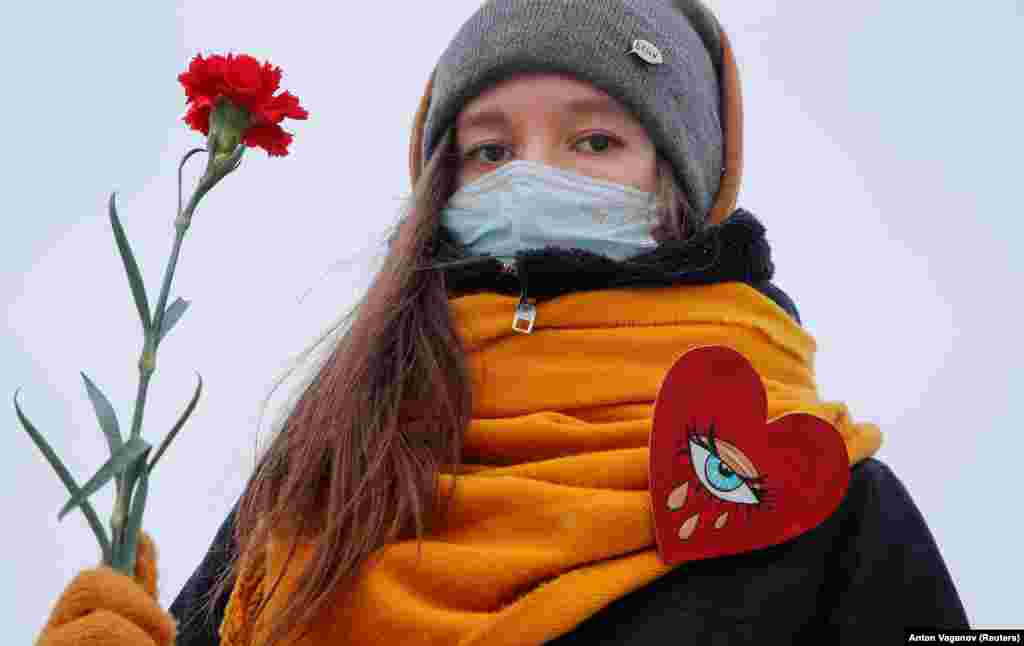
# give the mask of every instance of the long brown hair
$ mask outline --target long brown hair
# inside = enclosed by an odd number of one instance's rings
[[[436,258],[438,240],[444,237],[438,214],[454,190],[458,159],[453,149],[454,129],[448,130],[414,185],[406,218],[399,223],[383,264],[363,298],[332,326],[332,332],[351,322],[311,380],[298,391],[278,433],[258,461],[237,507],[233,537],[235,546],[206,603],[207,621],[212,622],[215,602],[226,594],[246,561],[263,549],[271,533],[286,530],[316,542],[299,587],[274,619],[266,646],[274,646],[298,624],[310,622],[322,605],[349,591],[349,585],[372,552],[395,539],[422,538],[445,516],[454,493],[443,501],[436,495],[439,472],[457,475],[461,464],[462,438],[471,416],[472,394],[467,361],[450,312],[443,270],[421,270]],[[653,236],[658,240],[687,238],[707,225],[692,215],[669,164],[660,154],[657,160],[659,213]],[[278,586],[279,578],[259,606],[261,612]],[[323,334],[303,355],[321,343]]]

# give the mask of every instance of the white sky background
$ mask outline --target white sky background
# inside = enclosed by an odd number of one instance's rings
[[[10,521],[0,580],[0,620],[13,644],[33,641],[56,599],[78,570],[98,564],[98,546],[80,511],[56,521],[68,493],[15,418],[13,394],[82,484],[109,457],[78,371],[85,371],[112,400],[125,433],[130,426],[143,336],[105,210],[112,190],[154,306],[173,238],[178,163],[185,152],[206,142],[182,122],[186,97],[176,77],[195,53],[248,53],[284,68],[282,83],[311,113],[309,121],[284,121],[295,139],[285,159],[250,148],[241,167],[204,198],[185,241],[171,293],[192,301],[191,308],[160,349],[145,411],[144,437],[156,446],[192,396],[197,370],[205,379],[201,403],[155,471],[144,525],[160,548],[160,601],[167,608],[200,561],[251,470],[260,404],[288,362],[353,302],[375,268],[372,254],[409,191],[407,154],[411,120],[432,66],[478,0],[447,0],[442,3],[306,3],[287,10],[245,2],[17,4],[8,9],[2,51],[8,91],[1,106],[8,152],[2,163],[5,205],[0,301],[5,304],[7,328],[0,338],[0,394],[7,399],[7,432],[0,436],[0,472]],[[776,283],[795,300],[808,330],[819,340],[818,378],[824,398],[846,401],[855,420],[877,422],[886,434],[879,456],[903,480],[935,535],[975,626],[1020,626],[1020,469],[1022,412],[1017,409],[1021,281],[1024,263],[1011,249],[1024,232],[1016,199],[1021,151],[1019,63],[1024,59],[1024,3],[999,0],[947,9],[920,0],[895,3],[719,2],[710,3],[729,32],[738,57],[745,105],[745,173],[739,203],[765,222],[777,269]],[[200,153],[186,166],[184,195],[189,195],[206,159]],[[114,500],[112,485],[92,498],[105,523]],[[355,255],[355,263],[324,276],[332,264]],[[287,397],[290,380],[274,396],[272,404]],[[258,429],[266,438],[270,412]]]

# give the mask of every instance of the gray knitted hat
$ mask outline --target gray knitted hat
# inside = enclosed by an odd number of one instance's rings
[[[459,30],[435,67],[422,141],[422,160],[428,160],[444,132],[451,126],[463,106],[490,86],[508,76],[524,72],[565,73],[595,85],[630,109],[647,131],[658,152],[671,163],[691,209],[707,218],[715,201],[726,165],[721,105],[723,57],[722,29],[714,15],[697,0],[487,0]]]

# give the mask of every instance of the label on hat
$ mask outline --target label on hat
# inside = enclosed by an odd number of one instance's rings
[[[635,39],[632,44],[632,48],[628,53],[636,53],[640,58],[649,63],[654,64],[663,64],[663,58],[659,49],[653,44],[648,41],[641,39]]]

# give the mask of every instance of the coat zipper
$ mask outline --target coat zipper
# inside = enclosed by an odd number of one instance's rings
[[[536,311],[535,300],[528,298],[526,282],[521,278],[518,257],[514,261],[510,262],[498,259],[503,268],[503,272],[514,276],[519,280],[521,287],[520,299],[513,316],[512,329],[517,332],[525,334],[531,333],[536,319]]]
[[[431,265],[429,269],[434,269],[475,264],[486,262],[496,259],[502,266],[502,272],[516,277],[521,286],[520,298],[513,316],[512,329],[517,332],[527,334],[531,333],[536,319],[536,300],[528,298],[526,282],[522,279],[518,257],[510,262],[498,258],[486,257],[476,257],[472,258]]]

